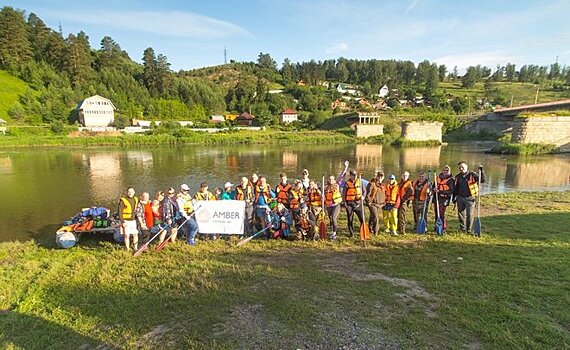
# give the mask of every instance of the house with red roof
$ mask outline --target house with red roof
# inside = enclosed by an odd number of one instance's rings
[[[298,112],[294,110],[290,109],[285,109],[279,114],[280,118],[280,123],[284,124],[293,122],[298,121]]]

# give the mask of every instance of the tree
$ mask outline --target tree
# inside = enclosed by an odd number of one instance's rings
[[[28,36],[28,28],[24,18],[24,12],[15,10],[11,7],[3,7],[0,11],[0,68],[14,71],[26,64],[32,57],[32,51]]]
[[[505,79],[510,82],[513,82],[515,78],[516,70],[516,65],[511,63],[507,63],[504,70],[505,72]]]
[[[158,96],[158,80],[156,56],[154,50],[150,47],[145,49],[143,55],[143,68],[144,66],[143,75],[143,80],[146,87],[152,96]]]
[[[470,88],[476,85],[475,84],[480,78],[479,72],[477,68],[478,67],[469,66],[466,73],[461,79],[462,83],[462,87],[469,88]]]
[[[258,65],[261,69],[276,70],[277,70],[277,64],[270,55],[271,54],[265,54],[261,52],[260,51],[258,58]]]
[[[93,74],[92,64],[93,60],[91,53],[88,36],[82,31],[76,36],[70,33],[66,41],[67,47],[64,56],[64,69],[69,75],[73,84],[76,85],[80,85],[88,82]]]
[[[438,69],[438,73],[439,81],[442,82],[445,80],[446,75],[447,71],[447,67],[446,66],[442,64],[443,65],[439,65]]]
[[[280,72],[283,78],[284,83],[287,84],[292,82],[295,81],[295,74],[293,66],[288,58],[285,58],[283,63],[282,66],[281,72]]]

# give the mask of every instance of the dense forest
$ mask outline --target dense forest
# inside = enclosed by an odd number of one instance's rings
[[[256,123],[262,125],[275,123],[277,114],[285,108],[295,108],[302,112],[302,121],[315,127],[333,114],[331,103],[342,96],[335,88],[335,83],[346,83],[358,88],[359,96],[375,101],[379,88],[387,84],[390,88],[390,95],[385,98],[388,106],[397,109],[402,98],[414,99],[419,94],[433,110],[463,113],[467,107],[466,99],[460,96],[449,96],[440,84],[453,82],[467,89],[484,82],[487,102],[504,104],[508,97],[498,91],[494,84],[498,82],[521,82],[547,85],[570,96],[570,67],[554,63],[548,66],[507,64],[493,69],[479,65],[470,67],[460,77],[456,66],[451,68],[425,60],[417,65],[412,61],[392,60],[357,60],[344,58],[294,63],[286,58],[280,67],[268,53],[260,53],[256,62],[231,62],[225,65],[185,71],[173,72],[166,56],[148,47],[142,54],[142,64],[137,63],[109,36],[102,37],[99,48],[91,47],[88,35],[82,31],[65,37],[61,30],[52,30],[35,14],[4,6],[0,11],[0,68],[25,81],[29,87],[9,109],[8,116],[15,122],[36,125],[58,122],[72,123],[76,121],[75,108],[78,102],[89,96],[97,94],[110,98],[117,108],[116,125],[124,125],[133,117],[157,120],[191,120],[200,123],[206,123],[210,114],[238,113],[248,111],[257,116]],[[280,89],[280,93],[269,93]]]

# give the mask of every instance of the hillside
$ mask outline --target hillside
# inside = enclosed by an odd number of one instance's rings
[[[18,78],[13,76],[6,72],[0,69],[0,118],[1,118],[9,122],[11,121],[10,117],[8,116],[8,112],[11,106],[18,101],[20,94],[24,93],[27,87],[26,83]]]

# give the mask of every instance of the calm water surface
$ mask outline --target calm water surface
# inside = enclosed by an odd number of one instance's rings
[[[55,149],[51,148],[0,150],[0,241],[51,237],[64,220],[75,214],[83,207],[102,206],[115,210],[119,196],[130,186],[134,186],[138,194],[144,191],[152,193],[185,183],[195,192],[200,182],[208,181],[212,190],[228,181],[236,183],[240,177],[255,172],[266,175],[271,185],[276,186],[279,172],[285,171],[291,179],[296,178],[303,168],[308,168],[311,177],[321,181],[323,174],[338,174],[346,159],[369,179],[377,168],[396,175],[407,169],[415,176],[419,170],[440,169],[443,164],[451,164],[455,175],[458,161],[464,160],[474,169],[478,163],[484,164],[488,180],[482,189],[483,193],[514,191],[570,190],[570,155],[519,157],[481,153],[490,145],[481,143],[419,148],[397,148],[379,145],[301,145],[275,146],[269,145],[160,147],[125,150],[111,149]]]

